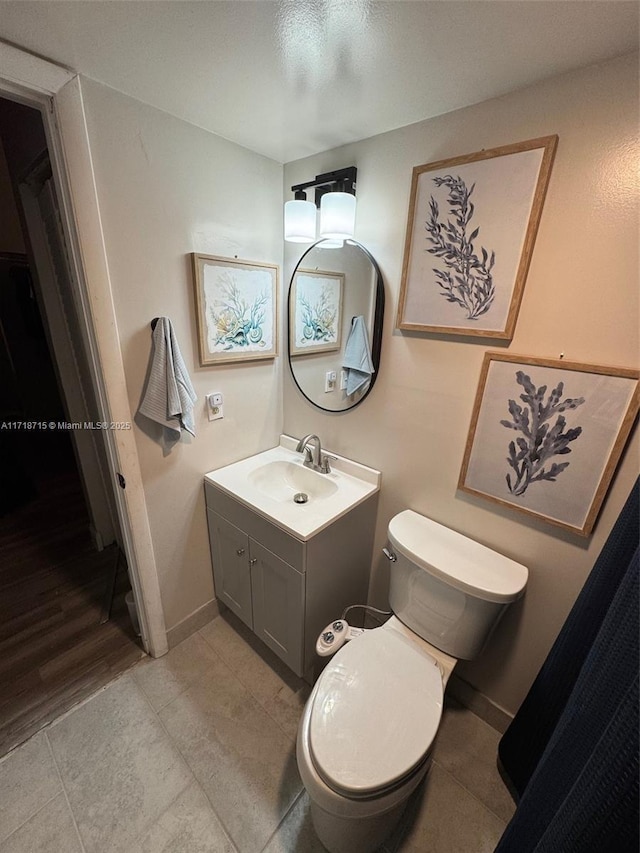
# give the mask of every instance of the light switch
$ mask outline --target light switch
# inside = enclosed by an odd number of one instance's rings
[[[336,386],[336,371],[327,371],[325,375],[325,385],[324,389],[325,393],[328,393],[334,391]]]

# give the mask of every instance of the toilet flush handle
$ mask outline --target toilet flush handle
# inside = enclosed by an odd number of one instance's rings
[[[397,560],[397,556],[389,549],[385,547],[381,550],[390,562],[396,562]]]

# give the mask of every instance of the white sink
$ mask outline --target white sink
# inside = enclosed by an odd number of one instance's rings
[[[303,455],[295,451],[297,440],[288,436],[281,436],[280,445],[248,458],[208,473],[205,477],[206,481],[231,495],[301,540],[305,541],[380,489],[381,472],[342,457],[331,460],[331,472],[326,475],[303,466]],[[306,501],[299,503],[301,493],[306,496]]]
[[[319,473],[300,465],[299,460],[292,461],[274,460],[265,463],[251,471],[248,478],[252,485],[267,497],[277,501],[288,501],[295,500],[295,496],[306,496],[307,500],[299,499],[301,503],[325,499],[335,494],[339,485],[325,474]]]

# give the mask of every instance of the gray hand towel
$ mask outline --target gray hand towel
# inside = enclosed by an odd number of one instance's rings
[[[346,392],[349,396],[357,391],[365,388],[375,370],[372,360],[365,321],[363,315],[357,315],[353,320],[345,348],[343,360],[343,368],[347,370],[347,379]]]
[[[138,411],[143,415],[175,433],[175,441],[179,438],[183,428],[195,437],[195,432],[193,408],[197,398],[178,345],[170,320],[166,317],[159,317],[152,335],[153,344],[149,376]]]

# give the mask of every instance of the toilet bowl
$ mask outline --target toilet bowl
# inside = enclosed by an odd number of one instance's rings
[[[507,558],[409,510],[393,518],[389,525],[390,599],[394,613],[383,626],[363,633],[340,648],[318,678],[303,712],[297,736],[297,760],[301,777],[310,798],[312,820],[318,837],[330,853],[371,853],[387,838],[397,824],[408,799],[428,771],[432,749],[442,714],[445,687],[458,658],[479,652],[508,603],[523,594],[528,570]]]
[[[381,628],[366,632],[343,648],[330,662],[316,683],[305,708],[298,732],[297,757],[300,774],[311,801],[312,820],[319,838],[332,853],[365,853],[376,848],[392,831],[410,795],[424,777],[429,767],[431,751],[442,715],[444,688],[456,661],[434,648],[406,628],[396,617],[392,616]]]

